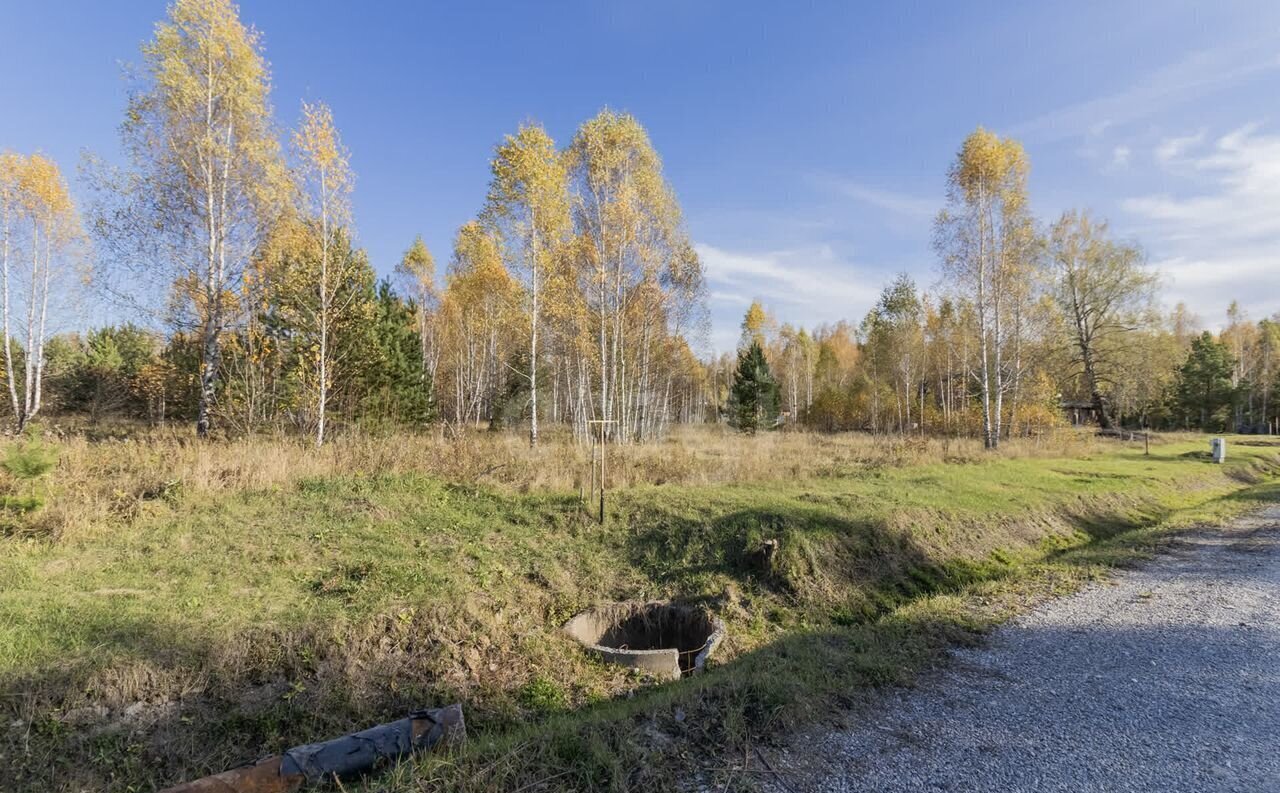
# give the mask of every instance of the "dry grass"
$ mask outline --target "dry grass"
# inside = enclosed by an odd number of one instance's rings
[[[107,528],[144,510],[148,501],[171,498],[180,493],[257,492],[291,486],[305,480],[397,475],[423,475],[455,483],[485,486],[507,493],[579,493],[589,476],[590,448],[573,442],[566,433],[548,433],[539,447],[531,449],[521,433],[473,431],[454,436],[441,432],[385,436],[341,435],[319,449],[297,437],[252,436],[213,443],[198,442],[185,428],[133,430],[116,438],[70,434],[58,441],[59,462],[47,508],[29,529],[33,534],[55,537]],[[658,443],[608,447],[608,484],[614,491],[642,485],[713,485],[758,482],[788,482],[848,476],[869,469],[943,463],[973,463],[995,459],[1074,457],[1104,453],[1119,445],[1086,432],[1063,430],[1044,436],[1007,442],[995,453],[985,452],[976,439],[775,432],[747,437],[722,427],[683,427]]]
[[[670,789],[691,738],[645,747],[653,713],[675,703],[694,717],[678,726],[662,721],[663,735],[708,726],[696,743],[715,750],[768,730],[775,716],[794,723],[843,690],[894,678],[967,629],[967,617],[893,619],[917,602],[969,603],[971,586],[997,586],[1037,560],[1166,519],[1277,473],[1279,447],[1238,447],[1227,467],[1207,462],[1203,437],[1174,438],[1151,449],[1075,433],[1010,444],[994,455],[967,441],[772,433],[750,438],[703,427],[685,430],[659,444],[611,449],[612,497],[605,527],[587,516],[574,495],[589,452],[558,437],[531,451],[519,435],[480,432],[462,436],[341,437],[319,451],[295,439],[249,438],[201,444],[178,432],[141,432],[132,437],[68,436],[58,441],[60,459],[29,537],[0,537],[0,778],[22,791],[136,791],[234,765],[279,748],[346,732],[422,705],[464,701],[475,746],[449,771],[428,766],[381,790],[508,790],[550,773],[567,774],[556,787],[599,790]],[[726,622],[730,634],[706,678],[659,689],[581,655],[556,630],[577,609],[604,601],[667,597],[709,606]],[[779,557],[765,570],[756,553],[764,539],[779,541]]]

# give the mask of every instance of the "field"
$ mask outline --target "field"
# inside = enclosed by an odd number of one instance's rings
[[[200,444],[175,433],[138,432],[54,440],[60,462],[42,487],[47,506],[0,537],[0,773],[18,791],[145,791],[403,715],[407,709],[462,701],[470,734],[465,749],[408,765],[369,785],[377,790],[666,789],[691,774],[730,790],[749,783],[740,760],[752,745],[792,726],[835,714],[861,686],[905,680],[951,643],[966,642],[1036,598],[1073,587],[1150,549],[1179,528],[1279,496],[1280,442],[1232,437],[1228,465],[1211,464],[1204,436],[1165,436],[1144,447],[1069,432],[985,454],[973,442],[781,433],[749,438],[707,429],[683,431],[665,442],[613,451],[607,522],[601,527],[580,505],[587,452],[557,438],[532,451],[515,435],[350,437],[317,451],[295,440],[251,439]],[[730,633],[708,674],[660,687],[583,657],[556,629],[578,609],[606,600],[668,597],[707,605],[726,621]],[[773,563],[760,562],[763,541],[780,541]]]

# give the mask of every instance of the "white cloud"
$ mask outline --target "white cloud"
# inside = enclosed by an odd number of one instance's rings
[[[1230,299],[1238,299],[1255,316],[1264,316],[1280,309],[1280,183],[1280,136],[1260,134],[1258,127],[1251,124],[1220,137],[1209,150],[1195,157],[1186,153],[1198,143],[1190,137],[1161,144],[1168,156],[1160,159],[1165,163],[1178,162],[1178,174],[1187,174],[1197,182],[1194,193],[1183,195],[1163,193],[1132,197],[1122,202],[1122,208],[1138,220],[1137,232],[1155,249],[1158,267],[1169,276],[1171,299],[1184,300],[1205,317],[1220,317]]]
[[[861,267],[841,257],[828,244],[761,252],[734,252],[699,242],[695,247],[704,267],[712,302],[713,325],[712,342],[719,350],[732,349],[737,337],[737,323],[753,298],[761,299],[780,320],[809,327],[821,323],[861,317],[873,303],[887,278],[870,268]]]
[[[938,200],[919,197],[879,188],[856,181],[842,178],[826,176],[814,179],[843,196],[910,219],[927,220],[933,217],[941,207]]]
[[[1100,135],[1107,131],[1145,118],[1265,72],[1280,69],[1280,62],[1273,41],[1262,39],[1255,41],[1190,53],[1182,59],[1147,74],[1121,90],[1054,110],[1013,126],[1009,132],[1016,137],[1045,141]]]
[[[1113,148],[1112,159],[1113,166],[1120,168],[1126,168],[1129,164],[1131,154],[1131,150],[1128,146],[1120,145]]]
[[[1155,150],[1155,159],[1161,163],[1168,163],[1179,158],[1186,152],[1202,143],[1205,137],[1204,130],[1195,134],[1178,137],[1173,137],[1162,140]]]
[[[749,305],[754,298],[749,294],[740,292],[732,292],[720,290],[712,290],[709,295],[709,299],[714,303],[720,303],[729,304],[735,306]]]

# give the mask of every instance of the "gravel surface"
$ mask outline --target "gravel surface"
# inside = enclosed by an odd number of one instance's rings
[[[1221,529],[1188,535],[1166,555],[1068,598],[1053,601],[997,631],[982,649],[954,651],[952,663],[922,679],[915,688],[883,691],[852,716],[857,726],[832,732],[804,734],[766,758],[775,772],[759,778],[771,793],[847,791],[1280,791],[1280,505]]]

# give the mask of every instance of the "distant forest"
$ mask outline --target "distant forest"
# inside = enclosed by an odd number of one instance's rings
[[[408,240],[394,277],[381,281],[357,240],[350,199],[355,178],[336,122],[325,103],[303,103],[296,130],[277,128],[263,43],[228,0],[177,0],[143,49],[120,130],[126,167],[86,162],[84,204],[78,207],[58,165],[39,153],[0,152],[0,255],[3,267],[3,407],[18,430],[39,416],[194,424],[198,433],[296,432],[322,443],[334,429],[505,427],[527,433],[533,444],[548,425],[583,440],[592,421],[607,420],[611,439],[625,443],[660,438],[672,424],[725,422],[739,364],[757,348],[776,394],[777,426],[978,436],[990,447],[1084,416],[1103,427],[1273,432],[1279,415],[1273,394],[1280,378],[1280,318],[1252,320],[1231,304],[1221,333],[1206,332],[1184,305],[1162,309],[1159,278],[1137,242],[1120,238],[1085,209],[1042,220],[1029,209],[1027,156],[1020,143],[980,128],[963,140],[951,165],[934,228],[938,287],[924,291],[905,274],[891,281],[862,321],[806,328],[776,322],[763,297],[743,317],[740,354],[706,358],[705,276],[659,156],[638,119],[606,108],[560,146],[536,123],[523,124],[494,147],[487,200],[458,232],[443,273],[421,239]],[[64,334],[49,333],[49,311],[84,283],[137,312],[139,322]]]

